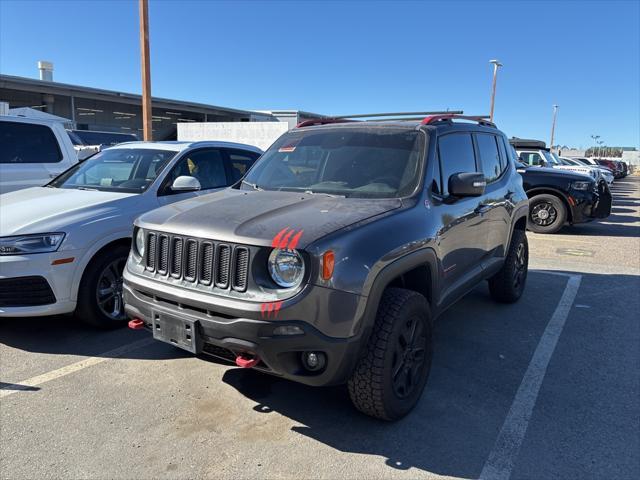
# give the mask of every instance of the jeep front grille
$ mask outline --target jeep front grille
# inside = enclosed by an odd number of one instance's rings
[[[170,277],[197,285],[211,286],[215,288],[225,290],[232,289],[239,292],[247,291],[248,281],[250,253],[247,247],[202,239],[191,238],[155,232],[147,232],[147,247],[144,262],[146,270],[159,276]]]

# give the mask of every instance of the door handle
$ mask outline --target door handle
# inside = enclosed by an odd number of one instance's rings
[[[492,205],[484,204],[480,204],[474,209],[474,213],[481,215],[482,215],[490,211],[492,207]]]

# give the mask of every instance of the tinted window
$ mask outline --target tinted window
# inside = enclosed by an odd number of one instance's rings
[[[3,122],[0,122],[0,163],[6,164],[17,163],[59,163],[62,159],[62,155],[59,148],[58,143],[52,130],[48,126],[14,122]]]
[[[467,133],[455,133],[439,137],[438,142],[438,149],[441,166],[443,187],[444,193],[448,193],[448,180],[450,176],[456,173],[473,172],[477,171],[471,134]]]
[[[222,154],[219,149],[207,149],[205,150],[198,150],[190,153],[184,158],[179,161],[167,176],[165,194],[178,193],[182,192],[172,192],[170,188],[174,180],[180,176],[191,176],[197,179],[200,183],[202,190],[224,187],[228,185]]]
[[[500,154],[500,158],[501,170],[504,170],[507,166],[509,161],[507,151],[505,146],[505,142],[503,137],[498,137],[497,140],[499,150]]]
[[[542,157],[536,152],[520,152],[519,156],[520,156],[523,162],[529,165],[541,165],[542,161]]]
[[[127,134],[111,132],[101,132],[78,130],[72,132],[81,141],[83,145],[113,145],[124,142],[137,141],[137,137],[132,134]]]
[[[297,129],[280,137],[261,158],[247,175],[245,185],[251,183],[262,189],[336,194],[350,197],[383,198],[403,197],[413,193],[419,183],[423,149],[422,134],[414,130],[363,126],[363,127],[309,130]]]
[[[229,169],[231,176],[230,183],[234,183],[244,176],[249,169],[253,164],[259,155],[256,153],[237,150],[228,150]]]
[[[495,136],[488,134],[476,134],[476,139],[481,162],[482,166],[482,170],[485,176],[487,182],[491,182],[495,180],[500,176],[501,172],[500,158]]]
[[[148,188],[163,168],[175,155],[176,151],[145,149],[118,149],[108,149],[98,153],[85,161],[79,163],[55,179],[49,186],[68,189],[86,189],[112,191],[118,191],[130,193],[140,193]]]
[[[443,192],[442,186],[441,169],[439,156],[436,152],[435,164],[434,167],[433,178],[431,186],[432,192],[435,194],[441,195]]]

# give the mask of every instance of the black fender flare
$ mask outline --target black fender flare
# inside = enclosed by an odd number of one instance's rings
[[[395,278],[420,266],[429,266],[431,293],[431,298],[428,298],[432,311],[431,319],[435,318],[437,312],[433,311],[434,305],[437,305],[437,301],[440,291],[439,276],[440,268],[436,253],[432,248],[423,248],[405,255],[391,262],[380,270],[371,283],[366,296],[362,297],[361,305],[359,308],[360,314],[355,317],[359,319],[358,324],[354,325],[354,332],[356,336],[360,336],[361,343],[365,345],[374,326],[379,305],[384,291]]]

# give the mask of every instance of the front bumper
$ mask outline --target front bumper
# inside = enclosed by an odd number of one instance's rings
[[[605,183],[599,183],[597,192],[576,191],[576,190],[570,191],[571,205],[571,223],[573,224],[589,222],[594,220],[608,217],[611,212],[612,200],[612,196],[608,187]]]
[[[68,313],[75,311],[76,302],[71,300],[72,283],[74,278],[77,260],[77,256],[72,252],[55,252],[26,255],[12,255],[0,256],[0,279],[7,285],[15,282],[15,288],[22,288],[29,283],[24,279],[32,277],[42,278],[50,288],[53,296],[53,301],[49,300],[43,294],[41,302],[35,301],[30,303],[42,303],[33,305],[25,305],[19,296],[13,295],[9,286],[4,291],[3,297],[0,301],[0,317],[13,317],[44,316]],[[73,262],[57,265],[51,265],[54,261],[64,258],[74,258]],[[46,285],[40,281],[38,282],[43,284],[33,288],[35,292],[43,293]]]
[[[344,383],[349,377],[356,362],[363,334],[346,337],[330,336],[321,330],[327,330],[326,324],[307,321],[311,318],[320,318],[325,314],[322,300],[312,293],[290,308],[284,305],[280,311],[256,316],[254,310],[249,308],[242,310],[218,307],[214,298],[205,306],[188,298],[191,292],[182,292],[182,296],[176,296],[173,288],[165,289],[165,285],[155,286],[146,280],[134,276],[125,271],[124,296],[125,308],[129,317],[142,320],[146,329],[151,330],[156,339],[167,342],[196,354],[210,355],[233,362],[240,355],[256,357],[261,361],[253,368],[308,385],[320,386]],[[324,353],[327,361],[323,369],[316,371],[306,369],[302,360],[302,353],[311,351]],[[301,332],[295,335],[279,335],[273,329],[284,326],[298,327]],[[300,303],[304,303],[317,311],[308,316],[291,314],[300,311]],[[336,301],[350,313],[349,302],[342,296],[342,301]],[[335,310],[336,317],[340,317],[340,312]],[[343,295],[355,295],[338,292]]]

